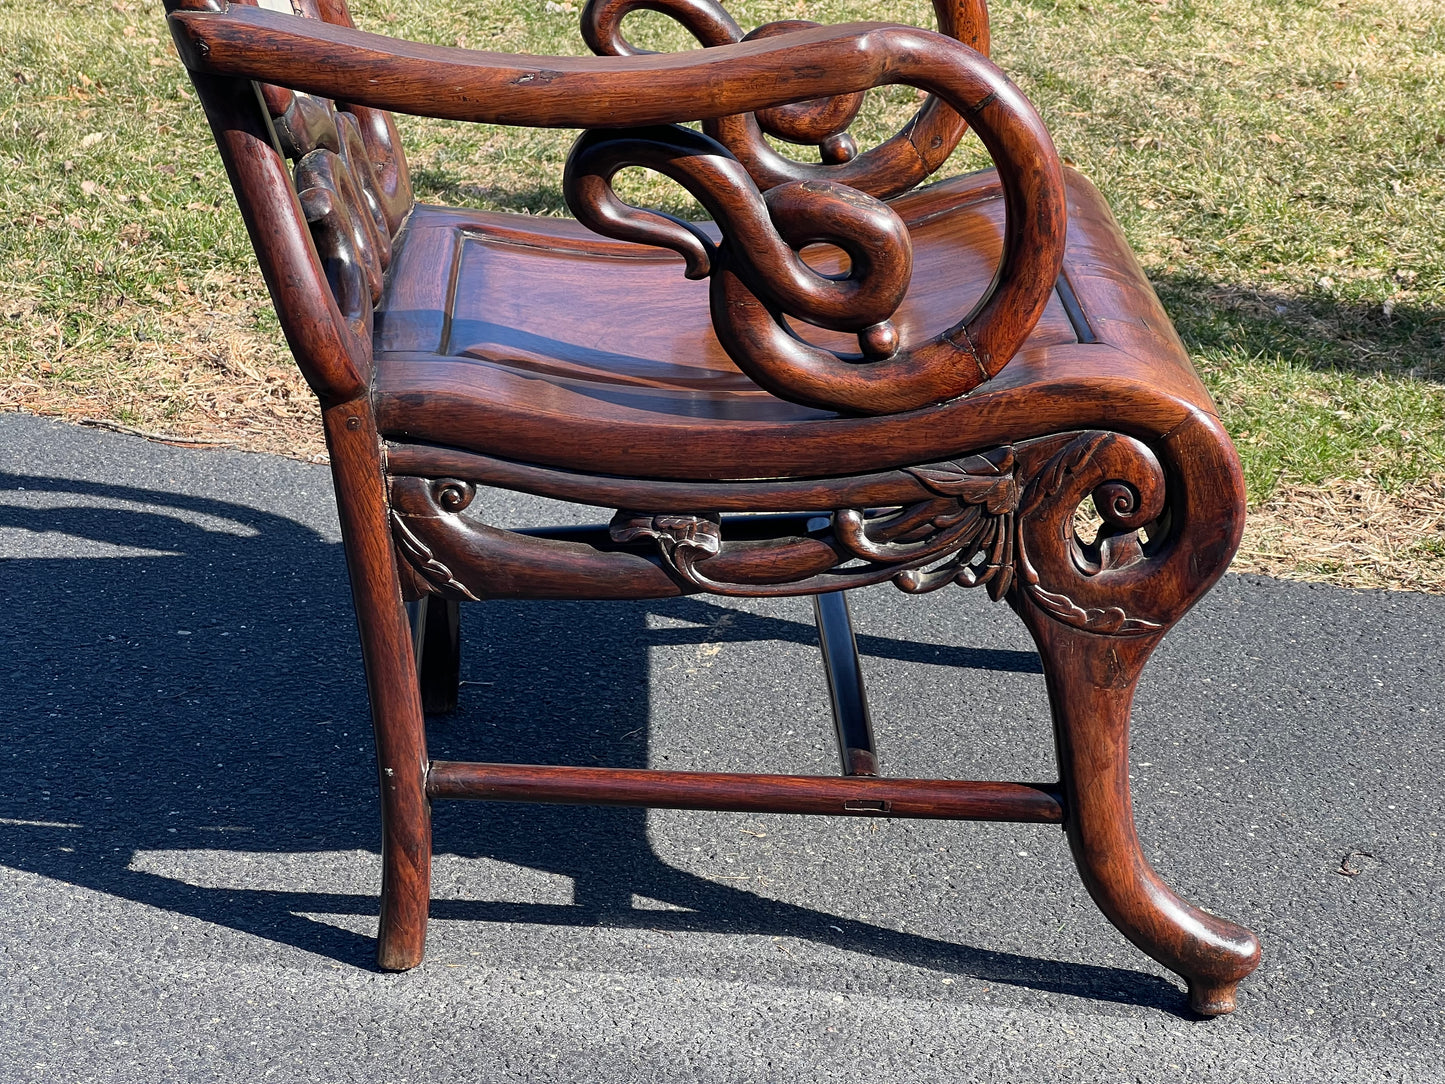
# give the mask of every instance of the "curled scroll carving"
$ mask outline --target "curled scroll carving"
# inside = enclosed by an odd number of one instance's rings
[[[829,165],[840,165],[857,157],[858,150],[856,142],[847,130],[863,105],[865,94],[861,92],[825,98],[820,98],[759,110],[753,115],[762,131],[791,143],[818,146],[822,161]],[[795,30],[821,25],[809,20],[796,19],[778,21],[762,25],[744,36],[743,41],[758,40]]]
[[[858,332],[864,356],[888,358],[896,351],[897,333],[884,324],[905,295],[912,270],[912,244],[906,225],[885,203],[841,185],[824,182],[788,182],[761,194],[736,159],[712,139],[680,126],[583,133],[568,158],[563,187],[569,207],[582,223],[605,235],[671,248],[683,255],[690,279],[712,275],[714,325],[737,362],[764,383],[776,364],[738,343],[768,335],[762,325],[777,326],[777,313],[786,313],[827,329]],[[692,223],[624,203],[611,187],[616,172],[628,165],[644,165],[675,179],[694,194],[720,225],[725,239],[719,246]],[[848,274],[835,277],[816,272],[798,254],[811,243],[832,243],[849,255]],[[739,289],[760,306],[740,323],[733,312]],[[867,382],[880,385],[894,378],[894,369],[873,370]],[[824,365],[841,362],[822,349],[810,348]]]
[[[1148,551],[1159,550],[1165,542],[1166,485],[1163,470],[1152,452],[1142,442],[1115,434],[1094,432],[1078,435],[1053,453],[1034,476],[1021,499],[1017,561],[1020,583],[1032,601],[1059,621],[1087,631],[1120,635],[1146,634],[1164,628],[1164,623],[1127,612],[1122,604],[1092,605],[1090,596],[1101,595],[1106,572],[1116,581],[1142,571],[1150,556],[1138,534],[1149,531]],[[1090,496],[1104,524],[1092,544],[1083,544],[1071,527],[1062,530],[1060,524],[1071,524],[1074,510]],[[1065,587],[1074,584],[1072,595]]]
[[[846,563],[834,570],[836,590],[888,579],[907,593],[923,593],[947,586],[984,587],[996,602],[1015,588],[1058,621],[1092,632],[1134,636],[1159,630],[1163,623],[1128,612],[1122,605],[1096,606],[1078,602],[1069,592],[1069,580],[1129,571],[1148,561],[1139,531],[1153,529],[1149,547],[1158,548],[1166,504],[1162,469],[1145,445],[1111,433],[1087,433],[1041,443],[1028,458],[1037,471],[1021,482],[1015,451],[1009,447],[952,461],[910,468],[909,472],[938,497],[872,516],[858,509],[839,509],[831,518],[832,543],[842,558],[865,562],[850,573]],[[726,583],[711,576],[706,563],[723,549],[716,516],[667,517],[620,513],[612,528],[615,542],[644,537],[656,539],[667,564],[690,585],[719,594],[761,594],[756,584]],[[1105,522],[1096,541],[1084,544],[1072,529],[1074,509],[1091,496]],[[707,545],[689,544],[699,523],[708,525]],[[636,534],[635,525],[647,521],[651,530]]]
[[[860,93],[806,101],[704,122],[704,131],[726,146],[745,166],[761,189],[792,181],[831,180],[884,199],[920,183],[946,160],[968,127],[958,112],[931,94],[904,128],[884,143],[861,154],[847,130],[863,101]],[[582,10],[582,33],[589,47],[599,55],[626,56],[641,53],[621,32],[625,15],[639,9],[656,11],[679,21],[705,48],[758,39],[818,24],[805,20],[788,20],[762,25],[746,35],[716,0],[591,0]],[[980,0],[934,0],[940,31],[987,53],[987,12]],[[803,163],[782,156],[767,143],[763,132],[796,144],[818,146],[822,163]]]
[[[777,396],[821,408],[871,415],[913,409],[966,393],[1002,367],[1029,329],[1057,272],[1056,265],[1029,287],[1032,316],[1024,320],[997,301],[1042,269],[1002,266],[989,293],[964,320],[921,342],[903,343],[889,319],[906,294],[912,268],[912,245],[906,226],[884,202],[832,181],[786,182],[761,193],[736,158],[714,139],[679,126],[583,132],[569,155],[562,186],[569,208],[582,223],[608,237],[671,248],[684,256],[688,278],[711,277],[711,320],[720,343],[743,372]],[[719,246],[694,224],[621,201],[611,185],[616,172],[633,164],[654,169],[681,183],[714,216],[724,236]],[[860,355],[843,355],[803,340],[788,326],[788,316],[828,329],[858,333]],[[849,271],[837,278],[821,274],[804,263],[798,252],[813,242],[836,245],[849,257]],[[1040,207],[1030,228],[1061,229],[1062,207]]]
[[[1006,213],[998,271],[982,297],[955,325],[908,343],[884,319],[906,292],[911,257],[896,217],[868,193],[876,189],[847,171],[857,162],[806,175],[830,180],[766,177],[713,138],[676,126],[586,131],[573,147],[564,180],[564,196],[577,218],[605,236],[673,248],[684,255],[690,276],[711,275],[711,319],[719,342],[744,373],[777,396],[818,408],[861,414],[894,413],[916,409],[964,395],[1000,371],[1026,339],[1051,295],[1061,266],[1066,222],[1062,169],[1047,131],[1031,105],[1006,76],[979,54],[937,35],[881,26],[876,33],[901,43],[894,67],[867,75],[874,83],[901,82],[935,91],[968,118],[996,162]],[[659,213],[629,206],[611,191],[612,176],[626,165],[652,166],[679,181],[719,218],[725,241],[714,249],[701,230]],[[814,241],[843,247],[851,264],[837,289],[814,281],[789,292],[783,288],[806,269],[796,251]],[[859,334],[860,355],[843,354],[808,341],[789,324],[789,318]],[[853,313],[841,314],[824,298],[852,295]],[[890,299],[885,309],[869,308],[865,301]],[[871,237],[898,238],[881,248]],[[622,11],[631,0],[618,0],[610,10]],[[704,0],[690,0],[688,11],[699,10]]]
[[[394,507],[391,512],[392,531],[398,552],[425,583],[438,593],[451,597],[475,601],[479,597],[455,576],[452,571],[418,535],[401,509]],[[438,508],[450,513],[459,513],[470,505],[475,495],[475,487],[472,483],[451,479],[445,479],[430,486],[432,498]]]

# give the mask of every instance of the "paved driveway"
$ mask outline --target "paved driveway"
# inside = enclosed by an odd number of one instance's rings
[[[1186,895],[1257,930],[1266,954],[1232,1018],[1188,1019],[1180,987],[1112,930],[1082,892],[1057,828],[443,803],[428,961],[410,974],[384,975],[371,968],[378,836],[363,688],[326,468],[242,453],[180,450],[10,414],[0,420],[0,721],[0,1081],[789,1081],[1145,1081],[1444,1081],[1445,798],[1445,599],[1229,577],[1169,639],[1147,671],[1136,710],[1135,785],[1141,835],[1161,872]],[[603,605],[493,603],[467,608],[462,711],[432,728],[436,756],[751,770],[834,771],[827,701],[807,602],[689,600]],[[1018,621],[977,593],[941,592],[917,600],[880,587],[854,596],[884,766],[892,773],[1035,779],[1053,776],[1042,676]],[[477,503],[502,523],[547,517],[543,503],[485,494]]]

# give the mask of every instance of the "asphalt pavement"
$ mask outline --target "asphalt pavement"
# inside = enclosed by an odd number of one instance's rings
[[[439,805],[433,912],[426,964],[399,976],[372,966],[379,863],[373,763],[357,643],[326,467],[240,452],[180,449],[15,414],[0,416],[0,667],[0,1081],[651,1082],[1426,1082],[1445,1082],[1445,687],[1445,598],[1228,576],[1166,641],[1147,670],[1136,705],[1133,768],[1139,829],[1152,862],[1183,895],[1256,930],[1266,953],[1230,1018],[1192,1019],[1177,981],[1115,933],[1082,891],[1058,828],[461,803]],[[431,727],[432,753],[444,758],[826,773],[837,770],[823,676],[808,601],[692,599],[617,604],[491,603],[465,607],[462,709]],[[855,593],[852,606],[887,773],[1027,780],[1054,776],[1043,677],[1020,623],[980,593],[950,590],[912,599],[885,586]],[[474,506],[504,526],[557,518],[548,502],[483,492]]]

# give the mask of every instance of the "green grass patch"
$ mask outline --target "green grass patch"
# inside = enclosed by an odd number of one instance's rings
[[[994,54],[1039,106],[1061,150],[1106,194],[1194,356],[1239,444],[1253,501],[1262,502],[1280,485],[1366,477],[1391,492],[1441,476],[1445,464],[1445,89],[1445,6],[1437,0],[997,0],[993,5]],[[67,404],[148,425],[247,409],[216,390],[235,380],[275,391],[259,401],[273,414],[295,410],[296,385],[277,381],[285,352],[198,106],[169,43],[157,0],[121,0],[106,7],[66,0],[45,6],[0,5],[0,308],[0,401],[63,413]],[[541,214],[562,214],[559,180],[572,135],[399,119],[422,199]],[[574,3],[530,0],[471,5],[449,0],[358,0],[354,13],[363,27],[417,40],[511,51],[583,54]],[[748,2],[729,6],[744,28],[777,18],[880,19],[932,24],[927,4],[827,0],[817,3]],[[911,90],[877,92],[854,131],[865,146],[890,134],[917,104]],[[629,36],[651,49],[689,48],[685,33],[662,17],[643,12],[629,20]],[[648,176],[634,176],[632,192],[674,212],[697,213],[678,188]],[[953,166],[975,169],[984,159],[968,140]]]

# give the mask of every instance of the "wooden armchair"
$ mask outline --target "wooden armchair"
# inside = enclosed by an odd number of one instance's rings
[[[591,0],[581,20],[596,58],[517,56],[419,45],[355,31],[341,0],[298,0],[294,15],[216,0],[167,0],[171,30],[210,120],[289,344],[322,405],[374,719],[384,832],[379,965],[402,970],[421,962],[429,902],[430,802],[444,798],[1062,823],[1086,887],[1111,921],[1140,948],[1185,978],[1197,1013],[1226,1014],[1260,953],[1252,933],[1180,900],[1144,861],[1133,825],[1128,777],[1129,706],[1141,668],[1162,636],[1227,567],[1242,531],[1243,487],[1236,456],[1180,343],[1098,192],[1059,161],[1046,130],[1023,95],[988,60],[985,0],[934,0],[943,34],[884,24],[773,23],[745,36],[713,0]],[[445,762],[428,759],[423,714],[456,704],[459,600],[652,598],[691,593],[815,596],[843,762],[842,778]],[[879,773],[842,590],[886,581],[907,592],[978,586],[1017,611],[1039,646],[1052,705],[1060,782],[1047,785],[883,778]],[[567,163],[563,187],[575,222],[416,205],[389,110],[459,120],[583,129]],[[499,486],[615,511],[607,527],[512,532],[488,526],[474,503],[477,485]],[[913,122],[862,154],[846,131],[867,88],[903,83],[929,93]],[[659,171],[688,189],[714,218],[704,227],[622,202],[612,176],[631,164]],[[708,49],[639,56],[619,31],[623,15],[639,6],[672,14]],[[997,168],[911,191],[947,159],[970,125]],[[1075,511],[1091,497],[1104,524],[1092,540],[1075,531]],[[789,160],[762,135],[818,148],[819,163]]]

